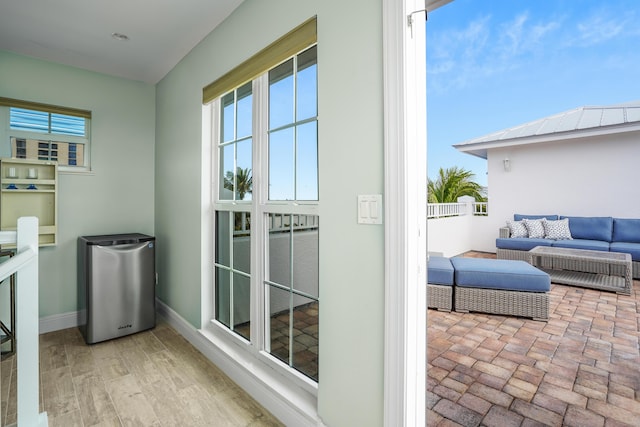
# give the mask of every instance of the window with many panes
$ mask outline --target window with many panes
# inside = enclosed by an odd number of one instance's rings
[[[0,98],[0,119],[6,123],[3,139],[6,145],[0,146],[1,156],[38,160],[56,161],[62,170],[89,170],[90,111],[86,111],[4,98]]]
[[[319,307],[318,260],[319,236],[317,74],[317,48],[313,43],[250,80],[214,99],[214,162],[216,169],[214,177],[214,321],[253,345],[265,356],[316,381],[318,377],[318,329]]]

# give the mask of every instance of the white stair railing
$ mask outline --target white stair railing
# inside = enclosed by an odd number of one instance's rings
[[[16,255],[0,265],[0,282],[16,273],[16,332],[17,376],[17,425],[21,427],[48,427],[47,412],[39,413],[39,327],[38,290],[39,284],[38,261],[38,217],[23,217],[18,219],[17,232],[0,232],[0,245],[9,244],[16,244]]]

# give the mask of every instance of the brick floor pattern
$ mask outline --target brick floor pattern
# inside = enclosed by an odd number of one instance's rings
[[[550,318],[547,323],[528,319],[475,313],[428,311],[427,426],[570,426],[589,427],[640,426],[640,316],[639,312],[640,282],[635,280],[631,296],[618,295],[614,293],[553,284],[550,294]]]

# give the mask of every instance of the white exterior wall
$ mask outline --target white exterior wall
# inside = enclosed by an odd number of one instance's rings
[[[640,187],[636,186],[640,155],[639,132],[573,140],[489,149],[488,154],[489,211],[485,230],[474,238],[473,249],[495,252],[495,239],[498,235],[498,228],[504,225],[507,219],[512,219],[514,213],[533,214],[554,214],[574,216],[607,216],[633,218],[640,218]],[[508,172],[504,170],[503,162],[504,158],[509,158],[510,168]],[[429,250],[434,250],[430,243]]]
[[[488,151],[489,192],[488,217],[467,215],[447,218],[428,219],[428,249],[430,253],[440,253],[448,257],[459,255],[470,250],[496,253],[495,240],[508,219],[513,219],[513,214],[552,214],[572,216],[610,216],[620,218],[640,218],[640,188],[635,184],[640,153],[640,132],[508,147],[494,148]],[[510,171],[504,171],[504,158],[509,158]]]
[[[428,219],[427,229],[428,249],[429,253],[438,253],[444,256],[449,257],[460,255],[472,249],[478,251],[495,252],[495,241],[498,231],[491,228],[489,217],[484,216],[462,215],[453,217]],[[488,242],[491,244],[484,244]]]
[[[448,257],[458,255],[467,251],[473,246],[473,241],[471,238],[470,230],[471,218],[467,215],[442,218],[428,219],[427,226],[427,246],[429,253],[436,253]]]

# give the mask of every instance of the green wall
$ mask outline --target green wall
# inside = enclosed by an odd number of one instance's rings
[[[383,388],[384,264],[384,226],[357,225],[357,194],[383,194],[384,173],[383,161],[382,2],[367,0],[338,1],[246,0],[236,11],[189,54],[156,87],[156,234],[162,243],[159,250],[159,297],[198,329],[201,325],[201,245],[212,237],[201,232],[201,217],[208,207],[201,204],[202,133],[201,104],[202,88],[276,39],[314,15],[318,16],[320,175],[320,356],[319,413],[328,426],[382,426]]]
[[[90,110],[93,115],[91,126],[91,156],[92,174],[59,174],[58,213],[58,246],[40,249],[40,317],[56,316],[77,311],[76,242],[77,236],[93,234],[137,232],[154,234],[154,153],[155,131],[155,86],[103,75],[0,51],[0,96]],[[5,123],[0,125],[0,137],[4,142],[8,136]],[[10,152],[1,152],[1,156],[9,157]]]
[[[92,175],[60,175],[59,212],[59,246],[41,250],[41,317],[67,313],[76,310],[76,239],[79,235],[136,231],[157,235],[158,297],[198,329],[201,325],[201,248],[212,236],[202,234],[201,218],[209,209],[202,204],[202,88],[296,26],[314,15],[318,16],[320,173],[320,335],[320,358],[319,413],[328,426],[382,426],[383,386],[384,269],[384,227],[357,224],[357,194],[383,194],[383,137],[382,30],[381,1],[245,0],[241,6],[172,70],[156,87],[0,52],[0,95],[92,110]]]

